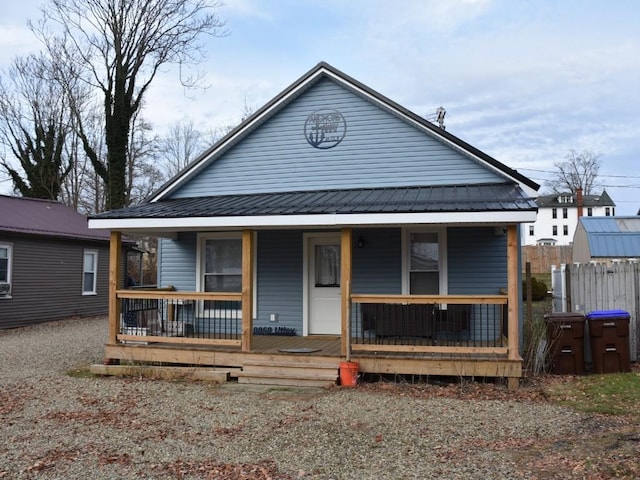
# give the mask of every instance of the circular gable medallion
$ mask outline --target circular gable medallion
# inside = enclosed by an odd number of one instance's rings
[[[346,134],[346,121],[344,117],[338,110],[332,109],[321,109],[313,112],[308,115],[304,125],[304,132],[306,140],[312,147],[320,149],[328,149],[337,146],[344,138]]]

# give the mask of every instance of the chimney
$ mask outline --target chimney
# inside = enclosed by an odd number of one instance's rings
[[[577,187],[576,192],[577,212],[578,219],[579,218],[583,216],[583,191],[581,187]]]

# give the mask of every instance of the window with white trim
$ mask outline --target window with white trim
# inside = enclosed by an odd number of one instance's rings
[[[200,290],[206,292],[226,292],[241,293],[242,289],[242,240],[240,234],[225,234],[202,237],[200,265]],[[231,309],[236,311],[241,316],[241,301],[232,302],[215,300],[204,302],[204,309],[215,315],[215,312]]]
[[[535,234],[535,230],[534,225],[529,225],[529,234],[530,236],[534,236]]]
[[[83,295],[95,295],[97,292],[97,276],[98,254],[98,250],[84,250],[83,265],[83,284],[82,291]]]
[[[435,295],[447,293],[446,272],[446,235],[444,230],[427,230],[423,231],[413,231],[407,232],[407,238],[405,250],[405,264],[406,268],[405,285],[405,292],[411,294],[420,294]]]
[[[12,259],[12,244],[0,243],[0,298],[6,298],[10,296],[11,292]]]

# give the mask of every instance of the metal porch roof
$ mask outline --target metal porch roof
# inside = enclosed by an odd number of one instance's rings
[[[96,219],[173,218],[198,217],[255,216],[385,213],[513,211],[535,211],[537,207],[533,199],[526,197],[517,184],[483,184],[479,185],[460,185],[420,187],[373,188],[344,190],[330,189],[318,191],[290,192],[215,196],[192,198],[168,199],[103,213],[90,217]]]

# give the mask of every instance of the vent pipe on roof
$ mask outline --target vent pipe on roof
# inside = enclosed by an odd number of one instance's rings
[[[583,215],[583,192],[581,187],[577,187],[576,191],[577,211],[578,218],[582,217]]]

